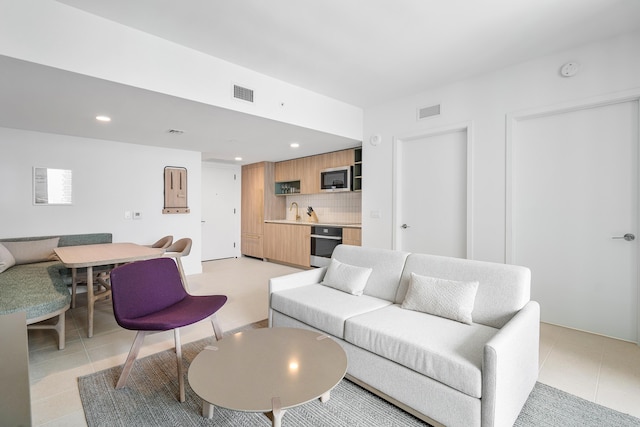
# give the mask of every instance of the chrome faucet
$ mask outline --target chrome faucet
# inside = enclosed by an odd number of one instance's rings
[[[299,208],[297,202],[292,202],[290,206],[290,212],[293,208],[295,204],[296,212],[295,220],[298,221],[301,219],[301,218],[299,214]]]

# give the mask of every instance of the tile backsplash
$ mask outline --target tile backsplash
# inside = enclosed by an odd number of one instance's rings
[[[295,209],[290,209],[292,203],[295,202],[299,205],[299,214],[302,218],[302,221],[307,221],[308,217],[306,213],[308,206],[312,206],[321,223],[361,223],[362,201],[361,192],[337,192],[333,193],[304,195],[299,194],[286,196],[286,220],[295,220]]]

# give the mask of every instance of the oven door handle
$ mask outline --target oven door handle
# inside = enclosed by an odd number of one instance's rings
[[[342,237],[334,236],[332,236],[316,235],[313,234],[309,236],[312,238],[320,239],[335,240],[342,240]]]

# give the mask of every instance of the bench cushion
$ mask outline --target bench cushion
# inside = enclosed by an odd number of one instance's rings
[[[11,252],[14,257],[16,265],[58,260],[54,250],[59,244],[59,237],[45,239],[22,241],[7,241],[2,244]]]
[[[9,250],[0,242],[0,273],[15,265],[15,259]]]
[[[345,340],[351,343],[395,362],[449,386],[472,397],[482,398],[482,356],[485,343],[496,334],[499,330],[480,324],[468,325],[424,313],[402,309],[399,305],[395,304],[378,310],[353,317],[347,320],[345,326]]]
[[[350,317],[388,306],[391,302],[366,295],[356,296],[319,284],[315,284],[277,292],[271,294],[271,307],[275,310],[334,336],[343,339],[344,335],[344,321]]]
[[[0,274],[0,314],[4,314],[21,311],[27,311],[27,320],[37,318],[62,309],[70,304],[71,298],[68,288],[63,282],[59,272],[61,265],[59,261],[17,265]]]

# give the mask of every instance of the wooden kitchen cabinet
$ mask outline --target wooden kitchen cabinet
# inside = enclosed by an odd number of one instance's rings
[[[361,246],[361,228],[343,228],[343,234],[342,243],[348,245]]]
[[[354,163],[354,149],[349,149],[317,155],[283,161],[275,163],[275,182],[281,182],[300,181],[300,194],[315,194],[320,193],[320,171],[324,169],[345,166],[352,166]]]
[[[314,194],[320,192],[320,184],[319,169],[317,165],[317,156],[311,156],[300,159],[303,163],[303,171],[301,181],[301,194]]]
[[[262,162],[242,166],[241,203],[241,254],[264,259],[264,218],[275,219],[285,211],[285,200],[274,195],[274,164],[270,162]]]
[[[310,233],[311,227],[306,225],[283,224],[273,223],[264,223],[264,257],[269,260],[276,261],[297,266],[310,267]]]
[[[300,181],[302,177],[303,164],[302,159],[295,159],[291,160],[283,161],[275,163],[275,181],[278,182],[296,181]]]

